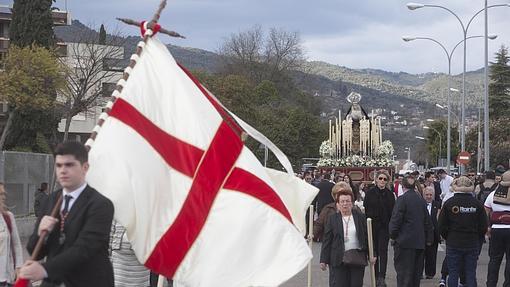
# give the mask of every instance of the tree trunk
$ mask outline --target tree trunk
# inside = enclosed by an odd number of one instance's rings
[[[68,112],[66,116],[66,120],[64,134],[63,142],[67,141],[70,127],[71,122],[72,118],[71,112]]]
[[[10,128],[11,127],[14,115],[14,111],[10,111],[8,114],[8,118],[5,126],[3,130],[2,134],[0,138],[0,151],[3,151],[6,139],[7,136]]]

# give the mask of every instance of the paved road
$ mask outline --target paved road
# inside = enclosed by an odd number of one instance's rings
[[[319,265],[320,243],[313,243],[312,252],[313,250],[314,257],[312,261],[312,286],[317,287],[328,287],[328,273],[320,270]],[[489,260],[487,251],[488,247],[488,244],[484,244],[480,257],[478,261],[477,276],[478,286],[485,286],[487,270],[487,265]],[[440,278],[440,270],[443,259],[445,256],[445,247],[443,244],[438,252],[437,270],[435,278],[426,280],[427,279],[422,280],[420,286],[429,287],[437,286]],[[307,287],[307,269],[305,269],[289,280],[289,281],[282,285],[284,287]],[[386,283],[390,287],[396,286],[396,274],[393,265],[393,250],[390,246],[389,253],[387,277]],[[365,268],[364,286],[370,286],[369,269]],[[500,268],[500,272],[498,285],[502,287],[504,263],[505,265],[506,263],[504,259],[502,264],[503,268]]]
[[[328,287],[328,272],[320,270],[319,265],[320,243],[313,243],[312,249],[314,257],[312,261],[312,287]],[[487,254],[488,244],[485,244],[482,250],[478,263],[477,274],[478,286],[485,286],[485,283],[487,271],[487,266],[489,258]],[[440,270],[443,259],[445,256],[445,246],[441,245],[438,252],[438,256],[436,277],[434,279],[422,280],[420,286],[425,287],[436,287],[440,278]],[[306,268],[281,286],[283,287],[307,287],[307,270]],[[390,287],[396,286],[396,274],[393,265],[393,250],[390,246],[389,252],[387,281],[387,285]],[[364,286],[370,286],[369,269],[365,268]],[[502,286],[504,264],[506,264],[504,259],[500,271],[498,286]],[[26,245],[27,238],[22,238],[23,246]],[[24,248],[24,259],[29,257]],[[34,284],[34,286],[38,286],[40,284]]]

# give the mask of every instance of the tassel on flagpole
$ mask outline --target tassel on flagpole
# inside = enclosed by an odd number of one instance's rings
[[[309,207],[309,224],[308,237],[309,245],[310,249],[312,249],[313,237],[313,225],[314,211],[314,207],[315,206],[311,205]],[[312,285],[312,260],[310,260],[310,261],[308,264],[308,285],[306,286],[311,287]]]

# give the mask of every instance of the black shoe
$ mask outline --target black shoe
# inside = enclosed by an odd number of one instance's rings
[[[438,286],[441,287],[446,287],[446,280],[445,279],[441,279]]]

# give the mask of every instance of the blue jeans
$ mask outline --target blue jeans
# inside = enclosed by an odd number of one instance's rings
[[[479,247],[467,248],[454,248],[447,245],[446,254],[449,274],[448,281],[448,287],[457,287],[458,285],[460,270],[461,262],[464,261],[464,267],[466,283],[467,287],[476,287],[476,272],[477,262],[479,254],[480,249]]]

